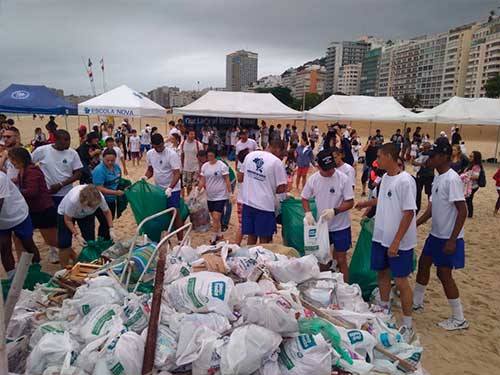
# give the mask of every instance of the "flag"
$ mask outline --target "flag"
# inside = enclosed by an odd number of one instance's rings
[[[92,63],[91,59],[89,57],[88,62],[88,67],[91,68],[93,64]]]
[[[89,70],[88,73],[89,79],[92,83],[93,81],[93,74],[92,70]]]
[[[101,69],[103,72],[104,70],[104,61],[102,57],[100,61]]]

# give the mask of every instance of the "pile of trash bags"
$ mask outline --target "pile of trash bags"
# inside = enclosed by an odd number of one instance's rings
[[[167,255],[156,347],[145,350],[155,350],[154,373],[163,374],[223,375],[236,374],[259,375],[330,375],[335,369],[342,373],[363,374],[381,373],[390,374],[405,373],[400,365],[376,348],[381,347],[419,368],[416,373],[425,374],[419,365],[423,350],[417,338],[408,343],[396,328],[393,316],[364,302],[359,286],[346,284],[339,273],[321,272],[313,255],[296,258],[289,258],[260,246],[245,248],[223,242],[213,246],[177,246]],[[120,375],[141,373],[152,300],[151,294],[136,294],[126,291],[118,279],[108,274],[90,278],[59,306],[50,302],[50,287],[41,283],[33,291],[23,290],[7,330],[9,369],[14,374]],[[332,319],[327,319],[304,305],[312,305]]]

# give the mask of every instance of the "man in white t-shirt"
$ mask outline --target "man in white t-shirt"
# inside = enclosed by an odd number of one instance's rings
[[[179,134],[179,136],[181,136],[181,132],[180,131],[176,126],[175,122],[172,120],[170,121],[169,122],[170,129],[169,132],[169,136],[172,136],[174,134]]]
[[[5,173],[0,171],[0,255],[4,269],[9,273],[15,269],[15,261],[12,252],[11,238],[13,231],[25,250],[29,253],[33,254],[33,262],[40,263],[40,254],[33,240],[33,228],[29,213],[28,205],[19,190]]]
[[[430,270],[433,263],[437,268],[437,274],[441,282],[452,311],[451,318],[437,324],[448,331],[466,329],[470,325],[464,317],[462,305],[459,296],[459,291],[452,274],[452,269],[463,269],[465,264],[464,225],[467,214],[467,209],[464,194],[463,184],[458,174],[450,168],[450,162],[452,147],[445,137],[437,140],[428,152],[429,157],[427,165],[432,168],[436,168],[439,174],[434,177],[429,205],[424,213],[417,221],[417,226],[425,223],[428,219],[432,218],[431,232],[426,240],[422,253],[420,257],[413,299],[413,311],[422,311],[425,288],[428,284],[430,276]]]
[[[354,189],[356,182],[356,170],[350,165],[344,162],[343,157],[344,159],[344,152],[342,148],[335,148],[333,154],[336,166],[336,171],[340,171],[346,175],[351,184],[353,188]]]
[[[116,155],[116,159],[115,164],[119,166],[120,162],[121,162],[124,175],[128,175],[128,172],[126,166],[126,162],[121,150],[118,146],[115,145],[115,141],[113,137],[108,137],[105,141],[105,147],[106,147],[100,155],[100,159],[102,162],[103,158],[103,154],[106,148],[107,149],[112,149],[115,151]]]
[[[165,146],[163,136],[157,132],[151,138],[152,147],[153,149],[147,152],[147,163],[148,167],[145,174],[142,178],[147,179],[154,177],[154,184],[165,190],[167,203],[167,207],[174,207],[177,212],[174,222],[174,226],[176,229],[181,227],[183,223],[180,214],[180,179],[181,161],[174,149]],[[177,236],[179,240],[182,240],[182,232],[179,232]]]
[[[140,148],[141,143],[140,138],[137,134],[137,130],[133,129],[129,138],[129,145],[133,166],[137,165],[138,167],[140,162],[141,157]]]
[[[140,148],[141,158],[143,154],[151,149],[151,128],[148,123],[145,128],[141,131],[140,136]]]
[[[57,207],[66,194],[71,190],[74,182],[80,179],[82,172],[83,165],[77,152],[70,148],[71,141],[70,134],[65,130],[60,129],[54,133],[55,139],[55,143],[39,147],[32,154],[32,159],[33,163],[38,164],[44,174],[46,182],[55,204]]]
[[[340,270],[344,274],[344,279],[347,283],[349,279],[349,273],[347,261],[347,251],[350,249],[352,240],[351,233],[351,220],[349,211],[354,205],[354,193],[353,188],[349,179],[346,175],[335,168],[335,162],[331,148],[320,152],[317,157],[319,171],[313,174],[307,181],[301,195],[302,199],[302,205],[306,214],[305,217],[309,225],[314,225],[315,221],[311,212],[309,200],[315,198],[318,216],[323,216],[328,222],[330,244],[333,245],[335,251],[334,255]]]
[[[189,129],[187,134],[187,138],[181,143],[180,147],[181,151],[182,173],[182,177],[183,187],[187,189],[187,194],[189,195],[193,187],[196,183],[196,177],[200,170],[200,164],[197,157],[198,151],[203,150],[203,146],[196,138],[196,133],[194,129]]]
[[[270,243],[276,228],[275,205],[275,195],[285,193],[287,186],[287,177],[284,165],[281,160],[284,153],[284,145],[282,141],[272,141],[267,151],[254,151],[249,153],[245,158],[243,165],[239,168],[238,181],[243,184],[245,193],[243,197],[242,220],[242,235],[248,235],[248,245],[252,245],[256,244],[258,239],[263,243]]]
[[[372,242],[371,268],[378,272],[378,281],[382,308],[386,309],[390,308],[391,274],[399,291],[403,313],[403,326],[401,332],[406,339],[410,339],[413,334],[412,323],[412,291],[407,277],[412,273],[414,248],[417,244],[416,223],[415,214],[416,208],[416,184],[414,178],[406,172],[400,170],[398,163],[399,152],[397,146],[391,143],[386,143],[378,150],[377,159],[379,168],[387,171],[382,178],[379,189]]]
[[[254,139],[249,138],[247,129],[242,129],[240,133],[240,140],[236,143],[235,150],[236,156],[242,149],[247,149],[251,152],[258,150],[258,146]],[[238,169],[238,160],[236,157],[236,169]]]
[[[238,141],[238,129],[235,127],[234,126],[231,130],[230,135],[230,142],[231,148],[235,149],[236,145]]]

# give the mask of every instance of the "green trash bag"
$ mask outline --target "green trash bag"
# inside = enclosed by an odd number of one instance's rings
[[[132,185],[124,192],[131,207],[137,224],[146,218],[166,209],[166,199],[164,190],[143,180],[140,180]],[[161,237],[161,232],[167,229],[171,218],[171,214],[165,214],[146,223],[141,230],[141,234],[147,234],[149,238],[155,242],[159,242]],[[181,198],[180,207],[180,212],[183,222],[189,215],[187,207]]]
[[[95,241],[88,241],[86,246],[82,250],[77,258],[77,262],[90,263],[98,259],[104,251],[108,249],[114,242],[110,240],[105,240],[100,237]]]
[[[303,221],[305,214],[302,205],[302,199],[288,198],[282,202],[281,207],[282,235],[284,245],[291,247],[297,250],[301,256],[304,256],[304,228]],[[312,214],[316,217],[316,209],[315,200],[310,200]]]
[[[374,218],[364,218],[361,222],[361,229],[349,268],[349,283],[351,284],[355,283],[359,285],[362,291],[364,300],[368,301],[372,292],[378,285],[377,272],[371,269],[371,260],[372,238],[374,226]]]
[[[49,282],[52,277],[50,274],[41,271],[41,265],[37,263],[30,265],[28,271],[25,281],[23,285],[23,289],[33,290],[38,283],[43,284]],[[12,280],[10,279],[2,279],[1,282],[3,296],[5,301],[9,290]]]
[[[126,195],[122,195],[117,197],[117,218],[120,218],[122,214],[126,209],[128,205],[128,201]],[[125,191],[128,187],[132,185],[131,181],[127,179],[121,178],[120,179],[118,186],[118,190],[122,190]]]

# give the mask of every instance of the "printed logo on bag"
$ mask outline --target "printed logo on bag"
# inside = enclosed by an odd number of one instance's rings
[[[315,341],[313,336],[308,334],[304,334],[306,335],[302,335],[298,336],[298,340],[301,347],[305,350],[306,350],[317,345]]]
[[[216,298],[217,298],[223,301],[225,297],[226,286],[225,282],[213,282],[212,285],[212,290],[211,292],[213,297]]]
[[[263,169],[264,161],[262,158],[256,158],[252,160],[254,162],[256,166],[256,170],[261,173],[263,173]]]
[[[308,236],[311,237],[316,237],[317,235],[317,229],[315,228],[311,228],[310,230],[309,228]]]
[[[359,331],[350,331],[347,333],[351,343],[352,344],[354,345],[355,343],[362,342],[363,340],[363,336],[361,332]]]

